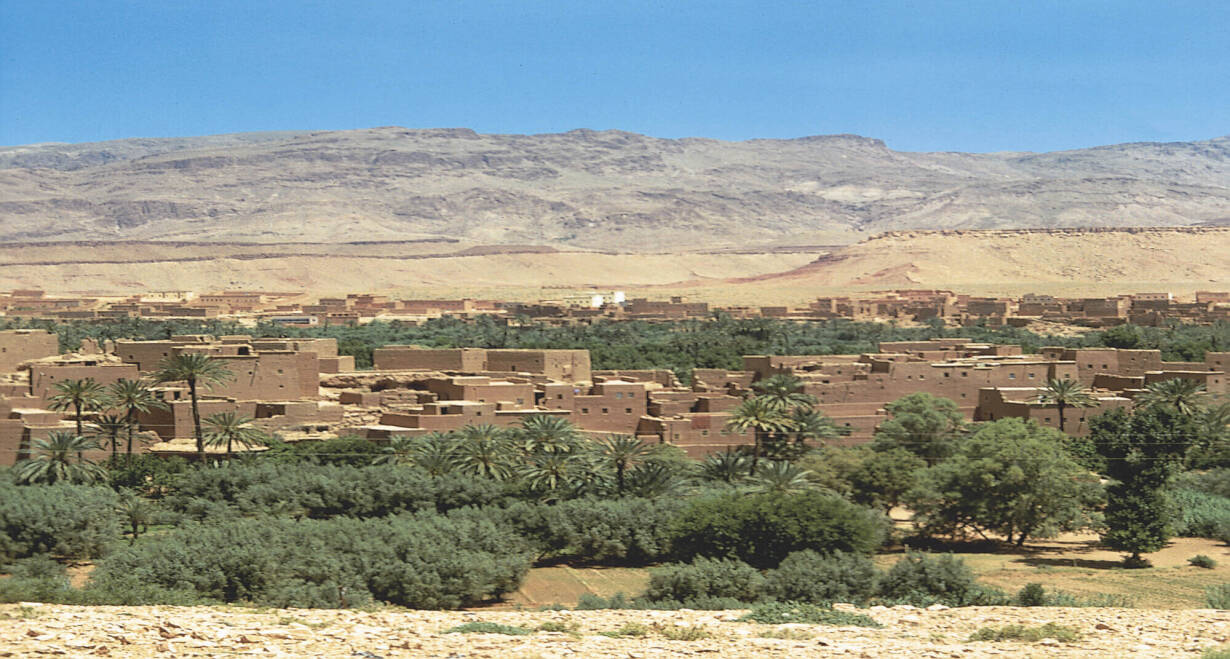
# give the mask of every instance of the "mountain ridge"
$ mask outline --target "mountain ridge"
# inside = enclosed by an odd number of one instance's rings
[[[425,129],[381,128],[340,131],[289,131],[0,147],[0,240],[155,240],[291,242],[457,238],[473,244],[529,244],[625,250],[696,250],[763,245],[852,243],[873,233],[896,230],[1167,226],[1219,223],[1230,217],[1230,136],[1190,142],[1139,142],[1062,151],[977,153],[892,151],[882,140],[852,134],[733,141],[698,138],[667,139],[614,130],[520,135],[481,134],[466,128]]]

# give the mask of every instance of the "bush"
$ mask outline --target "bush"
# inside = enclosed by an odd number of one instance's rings
[[[868,557],[856,554],[847,554],[839,551],[827,556],[809,550],[789,554],[776,569],[769,571],[766,576],[765,595],[778,600],[802,602],[818,604],[836,602],[864,602],[875,595],[880,574]]]
[[[1205,592],[1207,605],[1213,609],[1230,610],[1230,583],[1224,583],[1219,585],[1207,588]]]
[[[1210,569],[1215,568],[1217,564],[1215,560],[1205,555],[1197,555],[1188,559],[1189,564],[1195,567]]]
[[[986,627],[980,629],[970,636],[969,642],[986,641],[1000,641],[1009,640],[1013,641],[1034,642],[1049,638],[1065,643],[1077,642],[1081,637],[1079,631],[1072,627],[1060,625],[1053,623],[1048,623],[1035,627],[1027,627],[1020,625],[1008,625],[1000,628]]]
[[[72,558],[93,558],[102,554],[107,544],[121,537],[122,531],[119,514],[115,509],[117,495],[109,487],[62,484],[19,486],[0,480],[0,563],[45,553]]]
[[[653,602],[667,601],[692,602],[716,598],[731,599],[743,602],[753,602],[761,597],[764,579],[758,571],[745,563],[728,559],[708,559],[700,556],[690,564],[670,565],[650,570],[649,584],[644,599]]]
[[[1186,489],[1222,497],[1230,498],[1230,468],[1221,468],[1204,471],[1193,471],[1185,472],[1177,476],[1174,481],[1174,489],[1179,490]]]
[[[1046,606],[1048,602],[1047,594],[1042,584],[1038,583],[1029,583],[1018,592],[1014,600],[1015,606],[1028,607],[1033,607]]]
[[[384,447],[380,444],[368,439],[352,436],[347,436],[321,441],[279,442],[272,443],[269,450],[261,454],[256,460],[264,462],[301,463],[353,466],[357,467],[371,465],[378,458],[384,455]]]
[[[815,492],[807,492],[791,495],[724,495],[691,500],[675,519],[671,527],[673,553],[679,560],[688,561],[699,556],[739,559],[761,569],[776,567],[790,553],[809,549],[822,553],[841,552],[868,554],[881,545],[887,534],[888,524],[883,515],[850,503],[836,496]]]
[[[670,551],[669,525],[685,505],[679,498],[663,498],[653,499],[625,498],[612,500],[584,499],[566,501],[551,506],[527,503],[515,503],[502,513],[501,519],[534,545],[541,559],[545,558],[641,565],[663,561]]]
[[[889,600],[924,606],[940,603],[950,606],[992,605],[1006,603],[1008,598],[994,589],[978,584],[972,571],[963,561],[950,555],[935,557],[923,554],[909,554],[897,562],[882,578],[879,595]]]
[[[113,489],[131,489],[140,491],[148,496],[159,497],[172,489],[180,475],[189,472],[191,468],[187,461],[179,457],[171,457],[148,454],[135,454],[133,455],[122,455],[107,459],[104,465],[107,471],[108,483]]]
[[[1170,492],[1170,500],[1175,510],[1173,525],[1175,535],[1182,537],[1200,537],[1230,542],[1230,498],[1190,489],[1177,489]]]
[[[511,635],[523,635],[532,634],[531,630],[520,627],[512,626],[489,622],[475,621],[453,627],[443,632],[448,634],[457,633],[477,633]]]
[[[764,624],[782,624],[789,623],[818,624],[840,626],[855,626],[879,628],[881,624],[868,616],[805,603],[781,602],[770,602],[755,606],[752,610],[738,620],[745,622],[754,622]]]
[[[167,593],[191,593],[197,599],[218,602],[250,602],[266,606],[346,608],[382,601],[413,608],[444,609],[479,603],[515,589],[529,568],[530,556],[520,538],[486,520],[442,517],[433,513],[368,520],[345,519],[295,522],[276,519],[242,519],[219,524],[194,524],[162,534],[145,537],[139,544],[116,551],[99,563],[87,591],[118,592],[133,584],[146,584],[144,603],[159,604]]]

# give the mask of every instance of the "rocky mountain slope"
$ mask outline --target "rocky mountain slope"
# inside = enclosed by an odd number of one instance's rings
[[[848,243],[887,229],[1166,226],[1224,222],[1230,215],[1230,136],[1197,142],[1125,144],[1054,153],[911,153],[894,151],[878,140],[846,135],[736,142],[701,139],[659,139],[625,132],[580,130],[546,135],[481,135],[465,129],[418,130],[381,128],[355,131],[259,133],[194,138],[125,140],[88,144],[47,144],[0,148],[0,241],[60,240],[335,241],[455,238],[478,244],[536,244],[631,251],[683,251],[747,245]]]

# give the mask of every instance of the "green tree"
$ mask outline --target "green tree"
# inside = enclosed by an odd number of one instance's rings
[[[651,449],[644,441],[628,435],[612,434],[600,442],[600,454],[602,462],[614,470],[617,494],[622,497],[626,490],[626,475],[628,470],[643,462],[650,455]]]
[[[148,526],[154,521],[155,508],[153,504],[132,492],[121,492],[117,499],[116,509],[121,518],[128,527],[131,535],[129,544],[134,544],[141,533],[148,530]]]
[[[79,437],[84,435],[84,413],[95,411],[101,408],[105,399],[104,387],[92,378],[64,380],[53,385],[53,389],[56,393],[48,398],[49,409],[60,411],[73,410],[76,424],[76,433]]]
[[[761,463],[750,479],[750,488],[752,492],[761,493],[792,494],[816,488],[815,484],[810,480],[811,472],[784,460],[782,461],[766,461]]]
[[[738,432],[752,431],[753,437],[753,454],[751,468],[754,472],[757,467],[765,441],[770,435],[787,433],[794,429],[794,423],[777,404],[766,398],[755,396],[744,399],[732,412],[726,424],[726,430]]]
[[[199,408],[198,386],[210,389],[214,386],[234,379],[234,375],[224,363],[204,353],[187,352],[174,355],[163,359],[159,364],[155,376],[156,382],[184,382],[188,385],[193,418],[198,460],[203,464],[205,459],[205,447]]]
[[[576,427],[565,418],[546,414],[534,414],[523,419],[519,433],[522,443],[522,450],[528,454],[549,453],[568,453],[579,447],[579,436]]]
[[[211,448],[225,447],[226,456],[229,461],[233,457],[233,446],[238,444],[241,449],[246,450],[250,448],[267,444],[267,436],[265,432],[251,425],[253,420],[236,412],[222,412],[211,415],[204,420],[205,429],[204,436],[204,445]]]
[[[881,451],[862,451],[863,457],[848,476],[852,490],[853,500],[857,503],[881,508],[887,513],[899,504],[903,496],[917,484],[917,476],[927,465],[925,461],[912,453],[899,447]]]
[[[1104,513],[1106,530],[1102,536],[1103,542],[1114,549],[1129,553],[1128,565],[1144,565],[1140,555],[1160,550],[1172,534],[1170,507],[1164,492],[1199,433],[1196,420],[1170,405],[1153,405],[1138,409],[1130,414],[1120,409],[1112,410],[1091,420],[1089,436],[1098,452],[1105,460],[1106,476],[1113,481],[1107,488],[1107,505]]]
[[[799,378],[791,374],[782,373],[773,375],[752,384],[752,388],[759,392],[758,397],[763,399],[771,405],[784,412],[797,408],[812,408],[818,400],[813,396],[803,392],[804,382]]]
[[[145,381],[137,380],[121,379],[108,386],[106,397],[108,406],[122,411],[127,419],[127,441],[126,454],[131,457],[133,451],[134,432],[138,426],[138,415],[149,412],[155,409],[167,409],[167,404],[157,398]]]
[[[959,534],[973,532],[985,538],[987,533],[997,533],[1020,546],[1030,537],[1051,537],[1060,532],[1085,528],[1093,522],[1090,513],[1100,501],[1101,488],[1096,479],[1069,457],[1063,446],[1064,434],[1018,418],[1008,418],[986,424],[965,441],[954,456],[921,472],[918,485],[906,495],[909,505],[915,512],[915,524],[928,533]]]
[[[64,482],[78,484],[88,484],[105,479],[105,471],[93,461],[80,457],[85,451],[100,449],[97,441],[67,432],[53,431],[44,439],[36,439],[33,443],[35,456],[20,461],[13,467],[17,482],[29,484],[52,484]],[[76,460],[72,458],[73,453],[78,456]]]
[[[460,437],[454,451],[456,462],[460,470],[464,473],[494,480],[503,480],[511,474],[511,448],[505,431],[490,424],[477,425],[469,425],[461,429],[459,433]]]
[[[877,427],[872,445],[875,450],[904,449],[926,460],[930,466],[955,453],[958,436],[965,425],[965,419],[954,401],[923,392],[908,395],[884,406],[891,417]]]
[[[1174,378],[1146,385],[1146,392],[1137,397],[1135,401],[1138,407],[1170,406],[1186,416],[1194,416],[1201,410],[1207,399],[1207,392],[1205,386],[1196,381],[1183,378]]]
[[[699,478],[704,481],[724,483],[728,485],[734,485],[746,479],[751,473],[750,460],[745,456],[733,450],[710,454],[702,461],[699,468]]]
[[[1065,410],[1070,407],[1079,408],[1095,407],[1097,403],[1085,386],[1075,379],[1050,379],[1045,387],[1040,390],[1037,396],[1038,403],[1056,406],[1059,422],[1059,429],[1062,433],[1065,429]]]
[[[1199,438],[1197,444],[1189,451],[1187,465],[1188,469],[1213,469],[1230,468],[1230,402],[1223,402],[1217,405],[1208,406],[1199,414]]]
[[[107,414],[97,415],[92,424],[93,428],[90,435],[99,439],[100,446],[110,446],[113,459],[118,455],[119,436],[129,425],[126,417],[121,415]]]

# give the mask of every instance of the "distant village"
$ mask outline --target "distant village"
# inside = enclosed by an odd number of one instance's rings
[[[530,415],[555,415],[598,437],[612,432],[678,446],[694,458],[752,443],[751,434],[727,429],[731,414],[758,381],[780,374],[792,374],[845,435],[832,443],[856,444],[869,441],[893,400],[922,391],[953,400],[968,419],[976,421],[1020,417],[1079,436],[1088,432],[1087,420],[1107,410],[1127,406],[1152,383],[1179,378],[1196,381],[1212,395],[1224,394],[1230,352],[1208,352],[1201,362],[1166,362],[1158,350],[1053,347],[1026,355],[1018,345],[992,345],[959,338],[879,343],[877,352],[856,355],[744,356],[742,370],[696,369],[686,386],[670,370],[594,370],[586,350],[438,349],[393,345],[375,349],[373,370],[356,370],[353,357],[339,355],[336,339],[188,335],[153,341],[86,341],[80,351],[61,355],[56,335],[41,329],[0,331],[0,463],[11,464],[26,456],[35,440],[76,426],[75,412],[51,405],[59,382],[90,379],[103,386],[122,380],[147,380],[163,360],[187,353],[203,353],[222,363],[232,376],[200,391],[200,416],[234,412],[287,442],[355,436],[378,442],[477,425],[514,426]],[[733,316],[816,320],[843,318],[1017,325],[1040,319],[1102,327],[1129,322],[1150,326],[1172,319],[1201,323],[1228,318],[1230,292],[1201,292],[1188,302],[1163,293],[1092,299],[1064,299],[1031,295],[1016,299],[977,298],[940,291],[893,291],[864,298],[822,298],[805,308],[713,308],[699,301],[626,299],[615,293],[531,304],[474,300],[394,300],[367,294],[321,299],[315,304],[283,304],[278,293],[159,294],[118,301],[49,297],[38,291],[15,291],[0,297],[0,307],[8,316],[101,321],[120,318],[243,318],[300,325],[492,315],[514,323],[526,318],[547,322],[582,323],[596,320],[704,318],[719,310]],[[144,452],[191,457],[195,453],[193,416],[186,382],[158,382],[151,387],[166,408],[143,411],[137,417]],[[1090,406],[1062,408],[1040,401],[1041,389],[1051,381],[1076,380],[1090,391]],[[86,424],[98,412],[85,410]]]
[[[803,321],[839,319],[925,323],[940,320],[952,325],[1025,326],[1037,320],[1091,327],[1106,327],[1126,323],[1156,327],[1170,320],[1201,324],[1230,319],[1230,291],[1198,291],[1186,300],[1167,292],[1147,292],[1100,298],[1067,298],[1029,294],[1017,298],[971,296],[944,290],[908,290],[872,291],[861,296],[821,297],[801,309],[784,306],[716,306],[675,296],[665,300],[627,299],[622,291],[576,293],[533,303],[474,299],[398,299],[367,293],[321,298],[310,304],[296,301],[306,296],[301,292],[229,291],[201,294],[188,291],[164,291],[124,297],[79,297],[51,296],[40,290],[0,291],[0,316],[67,321],[105,321],[135,318],[160,319],[228,319],[250,324],[261,322],[298,326],[361,324],[378,320],[416,323],[439,317],[474,318],[488,315],[514,323],[523,320],[561,325],[591,323],[598,320],[667,320],[711,317],[720,312],[735,318],[772,318]]]

